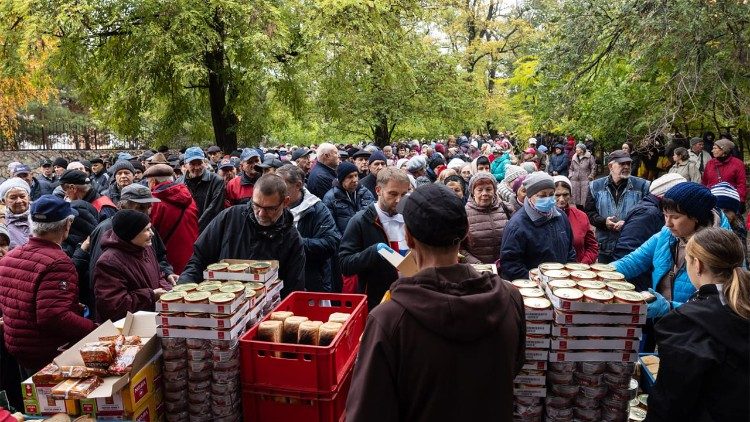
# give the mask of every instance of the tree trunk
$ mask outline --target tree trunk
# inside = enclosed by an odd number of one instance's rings
[[[228,104],[227,95],[231,95],[237,91],[232,85],[230,70],[227,65],[224,47],[223,43],[219,43],[205,54],[205,62],[208,72],[208,89],[212,123],[216,145],[227,153],[237,149],[237,125],[239,120],[231,105]],[[224,24],[218,8],[214,15],[213,27],[224,40]]]
[[[381,114],[378,118],[378,124],[372,128],[373,133],[374,137],[374,141],[377,146],[381,148],[390,143],[392,132],[392,128],[389,128],[387,116]]]

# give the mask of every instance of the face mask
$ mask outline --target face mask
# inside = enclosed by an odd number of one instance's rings
[[[555,196],[548,196],[550,197],[537,198],[536,202],[534,206],[537,210],[543,213],[549,213],[555,205]]]

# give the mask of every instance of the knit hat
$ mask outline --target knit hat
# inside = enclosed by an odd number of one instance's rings
[[[699,137],[694,137],[690,139],[690,145],[691,147],[695,145],[700,142],[703,142],[703,139]]]
[[[417,171],[426,169],[427,163],[425,157],[420,155],[418,155],[413,157],[408,161],[407,165],[406,170],[412,173]]]
[[[497,190],[496,181],[494,177],[491,173],[479,172],[472,176],[469,182],[468,191],[471,196],[472,193],[475,186],[481,181],[486,181],[490,182],[493,187]]]
[[[535,163],[531,162],[523,162],[522,164],[521,162],[521,167],[525,170],[528,175],[537,171],[537,167]]]
[[[118,171],[123,170],[129,170],[134,176],[135,172],[135,169],[130,161],[124,160],[119,160],[110,167],[109,166],[108,172],[112,175],[116,175]]]
[[[459,158],[454,158],[449,161],[449,162],[447,166],[449,169],[453,169],[460,172],[461,168],[463,168],[467,163],[463,160]]]
[[[503,180],[509,187],[519,176],[528,174],[524,169],[518,166],[514,165],[508,164],[505,171],[505,176]]]
[[[368,165],[373,163],[375,161],[382,161],[387,163],[387,159],[384,154],[380,151],[375,151],[375,152],[371,154],[368,160]]]
[[[577,150],[578,148],[582,149],[585,152],[587,149],[586,145],[583,143],[578,143],[576,146]]]
[[[675,173],[668,173],[652,181],[649,190],[650,194],[654,195],[658,197],[663,197],[666,192],[671,188],[676,185],[687,181],[682,175]]]
[[[3,182],[0,186],[0,200],[4,200],[6,195],[11,189],[18,188],[24,190],[27,194],[30,194],[30,187],[28,183],[23,179],[16,177],[12,177]]]
[[[717,141],[716,140],[715,145],[719,146],[724,152],[725,153],[729,153],[735,146],[733,142],[727,139],[721,139]]]
[[[732,211],[737,215],[739,212],[741,203],[739,195],[737,191],[733,186],[726,182],[721,182],[711,187],[711,192],[716,198],[716,205],[718,208]]]
[[[572,190],[572,184],[568,177],[560,175],[558,175],[553,177],[553,181],[556,186],[558,182],[559,182],[563,183],[571,192]]]
[[[526,173],[522,173],[524,174],[519,175],[512,183],[510,186],[514,194],[517,194],[524,181],[528,176],[528,174]]]
[[[68,161],[60,156],[53,161],[53,166],[58,167],[67,168],[68,164]]]
[[[548,150],[548,148],[544,145],[542,145],[538,147],[538,151],[543,152],[541,153],[546,153]]]
[[[337,174],[337,179],[340,185],[344,183],[343,182],[348,175],[354,172],[358,172],[357,167],[353,163],[344,161],[339,165],[336,170]]]
[[[696,218],[701,221],[710,221],[712,218],[712,211],[716,204],[716,198],[706,186],[693,182],[679,183],[671,188],[664,194],[664,198],[673,200],[689,217]]]
[[[397,161],[396,166],[397,169],[401,169],[403,165],[409,161],[407,158],[402,158]]]
[[[118,211],[112,218],[112,228],[115,234],[123,241],[129,242],[135,238],[150,222],[148,215],[138,211],[126,209]]]
[[[526,193],[527,197],[532,197],[537,193],[543,190],[548,189],[554,189],[554,184],[553,180],[551,176],[544,172],[539,171],[531,174],[524,180],[523,185],[526,189]]]

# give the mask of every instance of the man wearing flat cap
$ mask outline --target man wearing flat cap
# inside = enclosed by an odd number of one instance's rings
[[[107,196],[99,194],[93,187],[90,178],[84,172],[77,170],[66,170],[60,178],[60,186],[65,194],[65,196],[69,201],[82,200],[90,203],[96,209],[99,214],[99,220],[100,222],[113,216],[117,212],[117,207],[113,201]]]
[[[313,153],[313,150],[303,147],[301,147],[296,149],[292,152],[291,159],[292,162],[303,170],[307,176],[309,175],[312,167],[312,163],[309,156]]]
[[[735,146],[733,142],[727,139],[720,139],[714,143],[712,151],[713,158],[707,164],[704,172],[702,176],[702,184],[710,188],[721,182],[726,182],[736,189],[740,197],[741,211],[744,211],[744,206],[746,199],[746,183],[745,168],[743,162],[731,154]]]
[[[458,263],[458,253],[461,242],[467,234],[468,224],[464,203],[451,190],[441,184],[429,184],[418,188],[398,205],[405,223],[406,241],[419,269],[413,276],[400,278],[390,285],[390,298],[371,311],[363,335],[347,401],[347,420],[363,422],[386,421],[511,420],[513,413],[513,380],[523,367],[525,348],[525,328],[523,300],[517,289],[491,272],[479,272],[471,265]],[[435,222],[441,222],[441,230],[435,230]],[[455,388],[469,385],[473,388]]]
[[[608,167],[610,172],[608,176],[602,177],[591,182],[585,204],[585,210],[589,217],[590,223],[597,228],[596,233],[599,244],[598,263],[608,263],[614,260],[612,255],[620,235],[626,215],[648,194],[650,184],[647,180],[631,175],[631,166],[632,160],[628,152],[621,150],[617,150],[610,153]]]

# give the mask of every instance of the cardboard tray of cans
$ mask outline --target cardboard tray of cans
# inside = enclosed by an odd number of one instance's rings
[[[235,300],[227,304],[213,304],[207,303],[203,304],[199,303],[172,303],[157,301],[155,308],[157,312],[187,312],[204,313],[230,315],[238,311],[247,301],[243,295],[238,295]]]
[[[528,361],[534,361],[547,360],[547,355],[548,357],[549,351],[547,350],[541,350],[527,349],[525,352],[525,359]]]
[[[586,352],[556,351],[551,351],[549,354],[549,362],[635,362],[638,358],[638,353],[634,351],[632,352],[606,352],[590,351]]]
[[[643,325],[646,321],[646,314],[631,315],[621,314],[606,314],[584,313],[572,313],[556,311],[554,317],[554,322],[561,324],[611,324],[634,325]]]
[[[202,317],[177,317],[165,315],[156,315],[156,322],[158,326],[175,328],[180,327],[196,327],[219,328],[227,328],[235,326],[241,320],[245,318],[251,305],[252,301],[246,300],[237,311],[228,318]],[[254,307],[252,311],[257,315],[263,303],[259,303],[260,306],[253,305]]]
[[[546,370],[548,365],[546,360],[542,361],[526,361],[522,367],[522,370],[537,370],[542,371]]]
[[[186,338],[213,340],[229,340],[237,338],[245,331],[247,324],[252,318],[253,313],[247,313],[237,324],[230,329],[226,330],[221,330],[206,328],[185,328],[163,327],[157,328],[157,333],[159,337]]]
[[[573,338],[552,338],[550,341],[550,348],[553,350],[618,350],[627,351],[625,350],[637,351],[641,342],[637,339],[593,339],[583,338],[579,339]]]
[[[542,386],[546,385],[546,375],[526,375],[520,374],[515,377],[513,382],[517,384],[531,385],[535,385]]]
[[[525,343],[527,349],[550,349],[550,339],[546,338],[526,337]]]
[[[551,301],[554,308],[558,310],[602,313],[625,314],[646,315],[647,307],[645,301],[641,304],[602,303],[597,303],[566,300],[554,295],[547,283],[543,283],[544,290],[547,298]]]
[[[552,309],[542,310],[533,310],[525,309],[525,321],[548,321],[553,319],[554,313]]]
[[[203,272],[204,279],[209,280],[234,280],[250,282],[259,282],[266,283],[275,279],[278,275],[279,264],[277,260],[248,260],[224,259],[219,262],[232,265],[237,264],[249,264],[251,265],[262,262],[271,264],[271,267],[265,272],[261,274],[257,274],[250,272],[250,268],[245,272],[213,271],[207,270]]]
[[[640,338],[642,335],[642,328],[627,326],[598,326],[594,325],[584,326],[568,326],[554,325],[551,330],[552,337],[606,337],[629,338]]]
[[[526,332],[527,336],[532,335],[549,335],[551,332],[551,324],[547,323],[531,323],[531,324],[527,322],[526,327]]]

